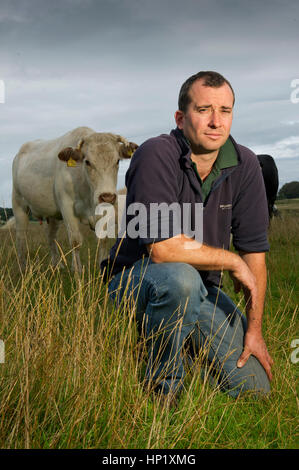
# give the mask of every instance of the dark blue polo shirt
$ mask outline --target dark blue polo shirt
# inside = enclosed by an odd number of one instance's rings
[[[204,194],[201,182],[192,164],[190,148],[182,132],[177,128],[169,134],[164,134],[146,141],[135,151],[126,175],[127,196],[126,201],[126,229],[136,225],[136,235],[129,229],[127,234],[121,233],[111,250],[109,258],[102,263],[101,267],[109,276],[129,267],[140,258],[149,256],[145,244],[162,241],[179,233],[186,233],[183,226],[178,226],[172,219],[172,211],[163,221],[163,214],[157,216],[157,221],[150,217],[153,204],[164,204],[170,206],[174,203],[182,208],[186,207],[190,208],[190,229],[194,231],[196,227],[199,203],[203,204],[202,231],[203,243],[213,247],[229,249],[231,233],[234,247],[238,250],[246,252],[263,252],[269,250],[267,231],[269,222],[266,195],[261,169],[256,155],[249,149],[236,143],[231,136],[225,145],[233,146],[237,158],[230,161],[226,159],[217,162],[216,172],[206,193]],[[206,284],[219,284],[220,271],[199,271]],[[169,223],[168,234],[162,228],[164,222]],[[158,232],[152,232],[152,225],[159,226]],[[136,218],[139,214],[138,207],[142,209],[142,217]]]

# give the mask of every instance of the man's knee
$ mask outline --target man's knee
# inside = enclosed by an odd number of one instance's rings
[[[207,294],[207,291],[203,283],[199,272],[192,266],[186,263],[164,263],[156,265],[156,269],[161,269],[162,275],[157,289],[164,293],[165,287],[171,295],[183,300],[193,297],[196,297],[199,301],[204,299]]]
[[[256,396],[268,396],[271,390],[270,382],[266,373],[263,367],[260,363],[254,356],[250,356],[248,360],[244,366],[240,368],[236,366],[229,372],[225,374],[225,376],[221,382],[221,388],[227,391],[231,396],[236,397],[245,392],[252,392]]]

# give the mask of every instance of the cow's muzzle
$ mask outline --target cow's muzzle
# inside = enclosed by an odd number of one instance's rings
[[[98,201],[99,199],[99,203],[106,203],[113,204],[117,201],[116,200],[117,195],[114,193],[101,193],[99,196]]]

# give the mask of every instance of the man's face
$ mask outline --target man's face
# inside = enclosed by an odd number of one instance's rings
[[[232,123],[233,111],[233,94],[229,86],[225,83],[219,88],[202,86],[203,80],[198,80],[190,87],[189,94],[191,101],[186,112],[178,111],[175,113],[175,117],[177,125],[183,132],[185,136],[189,141],[191,145],[193,153],[201,154],[214,152],[220,148],[225,142],[229,136]]]

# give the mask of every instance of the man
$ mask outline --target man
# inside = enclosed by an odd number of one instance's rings
[[[230,135],[235,97],[230,83],[218,73],[207,71],[193,75],[182,86],[179,97],[179,108],[175,115],[177,128],[168,135],[164,134],[144,142],[135,153],[126,176],[127,195],[126,204],[126,233],[119,237],[111,251],[110,256],[102,265],[112,277],[109,284],[110,297],[119,301],[125,296],[132,296],[136,306],[136,318],[147,339],[148,360],[146,379],[155,391],[173,397],[182,389],[185,370],[182,352],[184,346],[192,343],[191,351],[203,354],[209,371],[220,388],[236,398],[242,391],[250,390],[266,395],[270,390],[272,360],[267,350],[262,334],[262,319],[266,286],[266,274],[265,253],[269,248],[267,237],[268,217],[266,196],[260,167],[257,158],[249,149],[237,144]],[[156,203],[169,205],[176,203],[181,207],[188,203],[191,208],[191,228],[198,224],[198,202],[203,204],[202,230],[203,243],[190,235],[176,224],[166,235],[161,229],[153,233],[153,226],[172,219],[162,214],[151,219],[151,206]],[[234,283],[236,292],[243,290],[246,302],[246,318],[221,289],[221,273],[224,269],[228,271]],[[138,225],[139,235],[130,230],[134,221],[132,207],[145,210]],[[229,251],[231,233],[234,246],[239,254]]]

